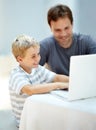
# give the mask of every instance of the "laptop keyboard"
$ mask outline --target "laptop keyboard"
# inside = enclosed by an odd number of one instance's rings
[[[66,91],[62,90],[53,90],[55,91],[51,91],[50,93],[57,96],[64,98],[68,98],[68,91],[64,90]]]

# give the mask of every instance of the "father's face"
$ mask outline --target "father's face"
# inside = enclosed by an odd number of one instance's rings
[[[51,21],[50,24],[51,31],[52,31],[55,38],[58,42],[60,45],[61,46],[65,48],[69,48],[71,46],[72,42],[72,38],[73,32],[72,33],[73,27],[73,25],[71,23],[69,18],[67,17],[63,18],[60,18],[56,21]]]

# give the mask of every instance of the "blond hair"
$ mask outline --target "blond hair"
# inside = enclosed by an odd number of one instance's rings
[[[18,56],[24,57],[27,49],[31,47],[35,48],[36,47],[40,47],[39,43],[33,38],[29,36],[25,35],[19,35],[18,37],[17,35],[17,39],[16,37],[12,44],[12,52],[16,59]]]

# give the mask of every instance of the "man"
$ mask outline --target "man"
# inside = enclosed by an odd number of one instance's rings
[[[49,9],[47,17],[48,23],[53,34],[54,35],[47,38],[46,38],[40,42],[41,47],[40,52],[41,57],[40,64],[43,65],[46,63],[47,63],[49,68],[54,72],[59,73],[57,74],[62,74],[69,75],[69,73],[70,57],[74,55],[80,55],[95,54],[96,52],[96,41],[93,40],[90,36],[86,35],[79,34],[73,33],[73,17],[72,12],[68,6],[60,4],[61,5],[57,5]]]

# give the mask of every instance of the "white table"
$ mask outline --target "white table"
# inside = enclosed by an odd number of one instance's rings
[[[21,118],[20,129],[18,130],[96,130],[96,98],[92,98],[84,100],[81,100],[69,102],[67,100],[63,100],[54,96],[50,94],[43,94],[39,95],[35,95],[28,98],[27,99],[25,103]]]

